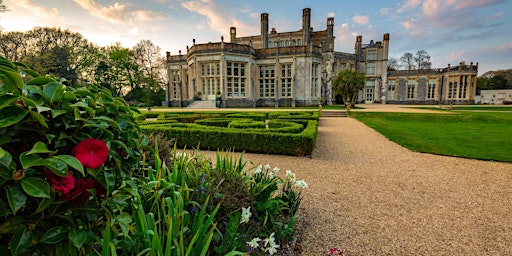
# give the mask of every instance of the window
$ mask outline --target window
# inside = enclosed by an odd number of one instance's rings
[[[292,64],[282,64],[281,67],[281,97],[291,97],[292,95]]]
[[[408,80],[407,89],[407,99],[414,99],[415,95],[415,80],[411,79]]]
[[[376,57],[376,50],[368,50],[367,53],[367,60],[374,60],[378,59]]]
[[[302,44],[302,43],[301,39],[298,39],[297,42],[297,46],[301,46]]]
[[[220,62],[206,62],[200,63],[201,77],[200,82],[201,80],[201,86],[202,92],[206,97],[210,96],[209,98],[215,97],[216,93],[221,91],[220,86]]]
[[[264,65],[259,67],[260,69],[259,83],[260,85],[260,97],[263,98],[271,98],[275,97],[275,74],[274,69],[275,69],[274,65]]]
[[[462,99],[466,98],[467,82],[467,76],[461,76],[460,78],[460,82],[459,87],[460,85],[459,92],[458,98],[461,99]]]
[[[368,102],[373,102],[374,100],[374,96],[375,82],[376,81],[370,80],[366,82],[365,89],[365,101]]]
[[[173,99],[179,99],[178,94],[180,86],[179,87],[180,83],[179,70],[171,70],[170,73],[170,89],[171,87],[172,91],[168,93],[170,93],[170,98]]]
[[[366,74],[375,74],[375,64],[377,63],[373,62],[369,62],[368,64],[367,62],[366,70]]]
[[[456,97],[457,85],[457,81],[453,77],[449,83],[448,93],[448,97],[449,99],[453,99]]]
[[[387,99],[388,100],[395,100],[395,80],[389,80],[388,82]]]
[[[435,97],[436,83],[436,79],[430,79],[428,80],[427,93],[427,99],[434,99]]]
[[[318,95],[318,84],[319,80],[318,71],[319,65],[318,63],[314,63],[312,64],[311,81],[311,94],[309,94],[313,97],[317,97]]]
[[[242,98],[246,97],[246,82],[245,71],[246,63],[240,62],[230,62],[226,62],[227,70],[226,76],[227,82],[227,98]]]

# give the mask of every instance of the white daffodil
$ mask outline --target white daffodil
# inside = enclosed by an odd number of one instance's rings
[[[255,174],[257,174],[262,173],[263,169],[261,168],[263,168],[261,164],[259,165],[258,165],[254,173]]]
[[[276,167],[273,168],[273,172],[275,175],[278,171],[279,173],[280,168]]]
[[[264,239],[264,246],[266,247],[270,244],[275,244],[274,231],[269,237]]]
[[[281,247],[280,246],[274,243],[273,242],[270,246],[265,249],[265,251],[269,253],[271,255],[272,255],[277,252],[277,248]]]
[[[296,180],[296,175],[290,170],[286,170],[286,178],[291,182],[295,182]]]
[[[295,182],[295,186],[301,188],[306,188],[308,187],[307,183],[303,180],[299,180]]]
[[[244,208],[243,206],[242,208],[242,212],[240,222],[241,223],[239,224],[248,222],[250,218],[252,215],[252,213],[250,211],[250,207]]]
[[[271,166],[268,164],[267,163],[264,167],[265,171],[266,171],[270,170]]]
[[[255,238],[254,238],[250,241],[245,243],[247,243],[251,248],[255,248],[254,249],[259,247],[258,241],[259,242],[263,240],[258,237]]]

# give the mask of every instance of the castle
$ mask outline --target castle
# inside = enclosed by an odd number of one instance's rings
[[[342,70],[349,69],[366,73],[366,84],[359,94],[358,102],[372,103],[419,104],[451,103],[449,104],[474,103],[478,65],[467,65],[462,61],[459,66],[450,66],[440,69],[428,69],[387,71],[390,35],[386,33],[380,41],[363,44],[362,36],[357,36],[353,53],[334,52],[334,17],[327,18],[327,28],[321,31],[314,31],[310,24],[311,8],[304,8],[302,16],[302,27],[299,31],[285,32],[278,32],[273,27],[269,32],[269,19],[267,13],[261,13],[261,33],[255,36],[237,37],[236,27],[230,27],[230,39],[227,43],[222,36],[220,42],[196,44],[195,38],[185,54],[172,55],[167,51],[166,58],[168,81],[166,92],[166,102],[168,106],[185,106],[196,100],[215,100],[221,98],[225,107],[275,107],[286,106],[291,107],[324,104],[333,104],[335,100],[330,79]]]

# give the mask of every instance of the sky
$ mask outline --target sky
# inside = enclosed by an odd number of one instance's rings
[[[354,45],[357,35],[363,35],[363,43],[368,43],[372,40],[381,42],[384,33],[390,33],[389,57],[399,58],[406,52],[414,53],[419,50],[425,50],[430,54],[433,68],[442,68],[448,65],[458,65],[461,61],[479,63],[479,75],[491,70],[512,69],[512,0],[506,0],[361,0],[357,1],[337,0],[155,0],[3,0],[9,11],[0,14],[0,26],[6,31],[27,31],[36,26],[43,27],[58,27],[80,33],[88,40],[100,46],[107,46],[119,42],[125,47],[131,48],[142,40],[149,40],[162,49],[162,54],[169,50],[174,56],[180,49],[184,54],[187,46],[191,46],[193,38],[198,43],[219,42],[222,35],[228,41],[230,27],[237,27],[237,36],[260,35],[260,13],[269,13],[269,28],[276,28],[277,32],[299,31],[302,25],[302,9],[311,7],[311,25],[314,31],[326,30],[327,17],[334,17],[335,51],[354,53]]]

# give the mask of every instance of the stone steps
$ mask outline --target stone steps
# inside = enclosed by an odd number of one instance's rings
[[[346,111],[344,110],[322,110],[322,113],[321,117],[346,117],[348,116]]]
[[[186,107],[186,108],[191,109],[214,109],[216,108],[215,101],[213,100],[198,100],[200,101],[195,101],[191,104]]]

